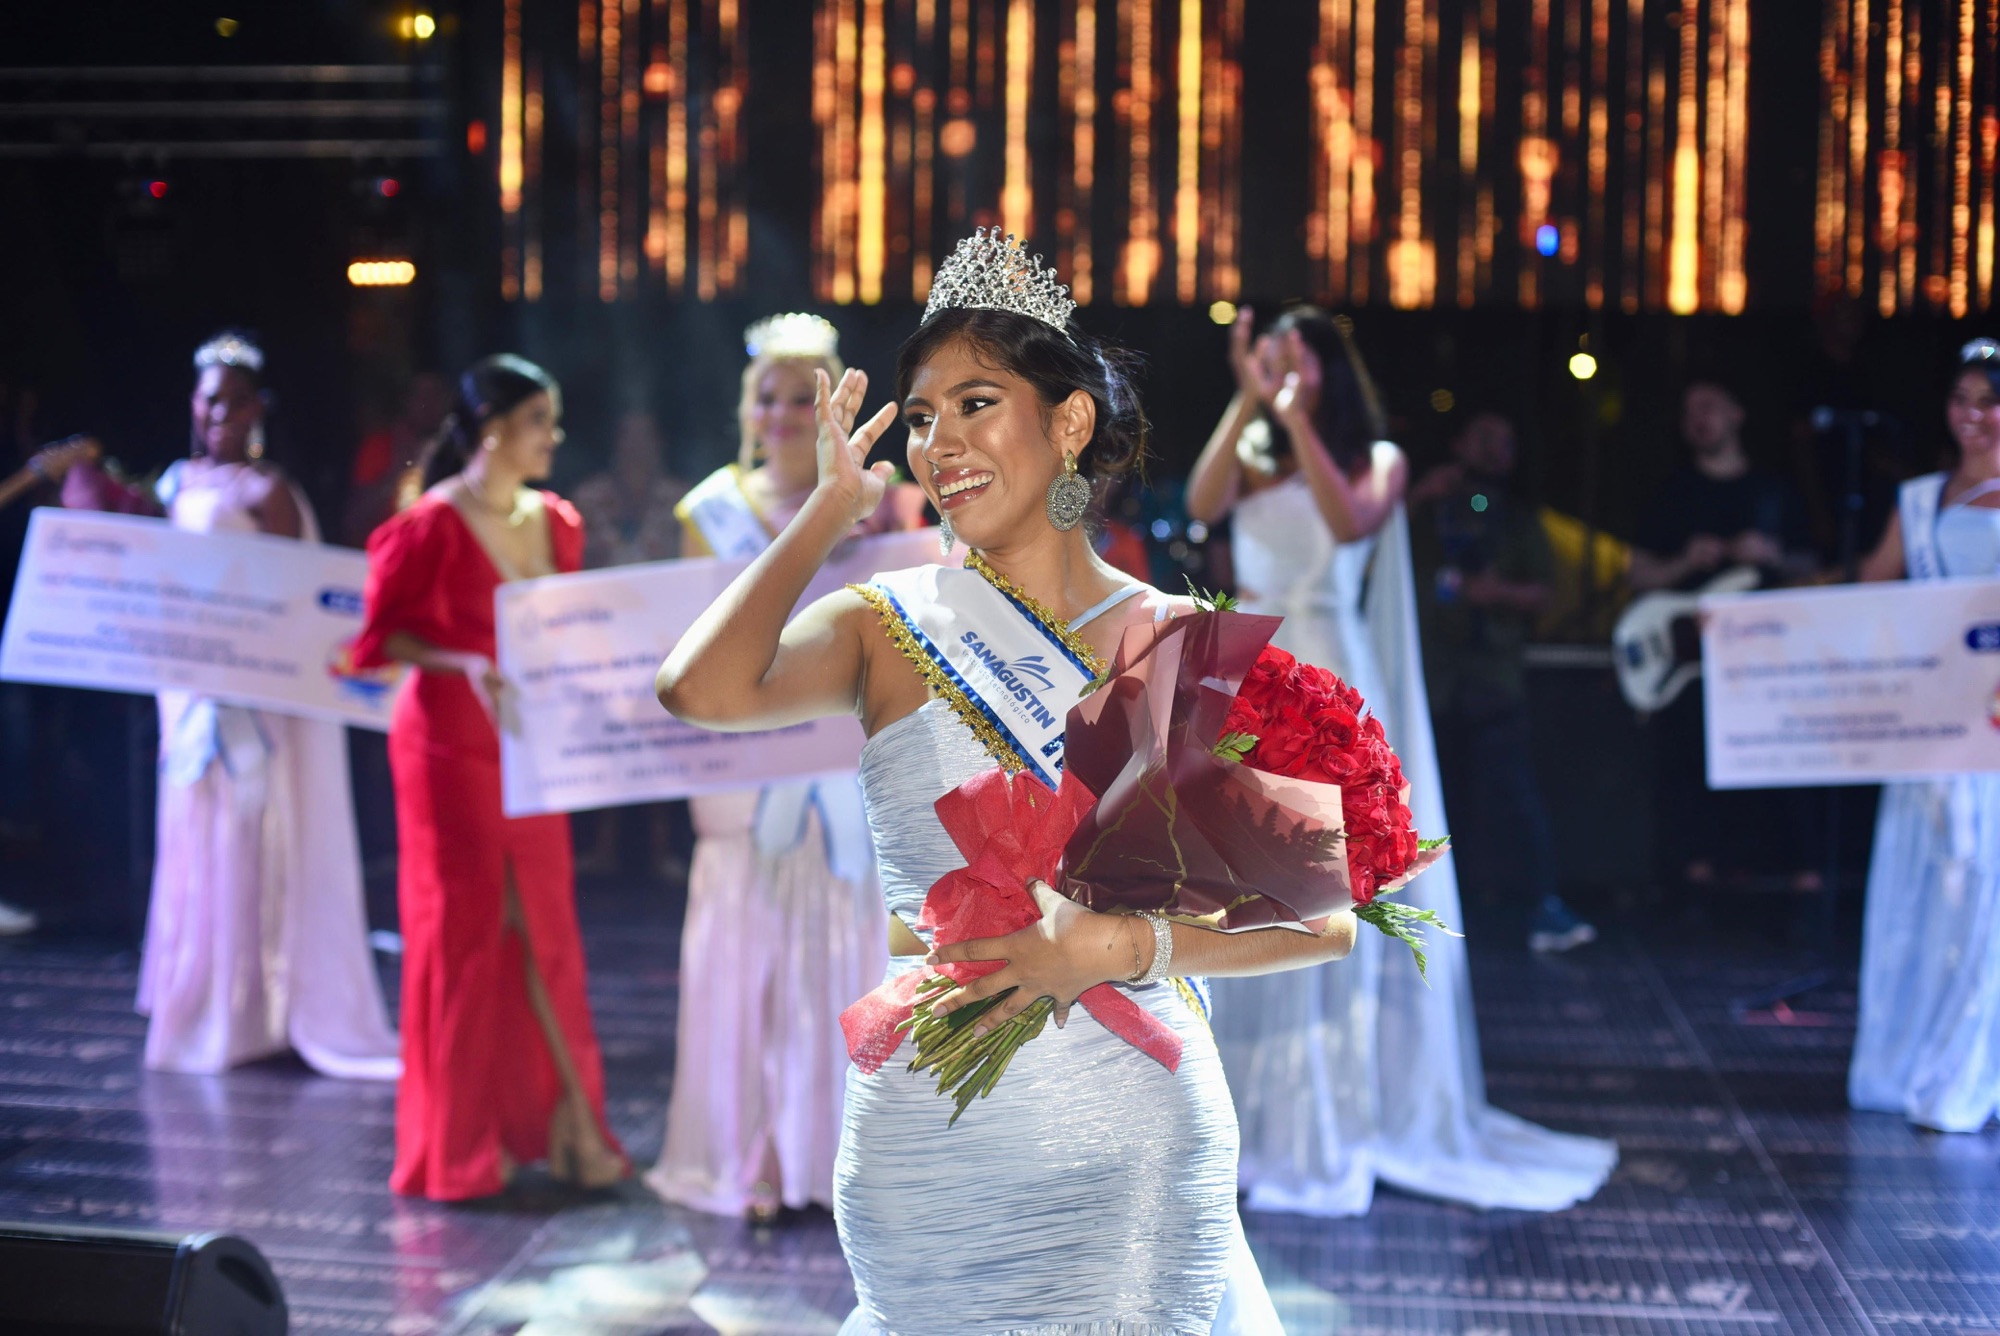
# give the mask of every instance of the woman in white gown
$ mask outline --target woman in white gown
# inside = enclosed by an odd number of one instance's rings
[[[138,1009],[150,1018],[143,1061],[156,1070],[211,1074],[291,1048],[323,1075],[392,1081],[399,1076],[398,1041],[390,1026],[369,948],[344,731],[339,725],[224,704],[188,691],[159,693],[161,748],[153,883],[141,965]],[[261,350],[241,335],[224,334],[196,353],[192,455],[167,468],[149,497],[114,482],[96,468],[80,465],[65,478],[65,505],[165,514],[178,529],[320,541],[318,524],[304,493],[262,458]]]
[[[878,506],[892,470],[864,460],[897,411],[892,403],[855,427],[866,383],[856,372],[821,387],[818,486],[793,523],[681,640],[658,677],[662,700],[677,716],[712,728],[745,729],[852,711],[869,736],[861,770],[895,945],[888,976],[902,980],[925,967],[927,943],[909,930],[927,888],[962,862],[933,809],[938,797],[994,764],[1046,773],[1060,763],[1063,710],[1127,628],[1182,606],[1104,565],[1079,527],[1081,479],[1129,469],[1143,444],[1144,422],[1120,359],[1070,324],[1066,292],[1008,241],[981,233],[941,266],[924,321],[899,358],[899,388],[911,472],[978,561],[889,573],[789,614],[808,581],[851,526]],[[1021,1050],[997,1087],[947,1130],[948,1103],[908,1068],[908,1042],[873,1074],[851,1073],[836,1183],[836,1217],[860,1302],[845,1332],[950,1334],[1067,1333],[1133,1336],[1278,1330],[1235,1212],[1235,1118],[1205,1021],[1167,975],[1251,973],[1328,962],[1351,947],[1355,919],[1344,911],[1306,933],[1272,930],[1233,934],[1086,911],[1039,888],[1044,919],[1020,934],[941,948],[936,960],[1006,959],[1008,963],[942,1004],[1011,992],[980,1025],[1000,1022],[1042,995],[1054,999],[1060,1024]],[[1185,1049],[1174,1073],[1070,1006],[1085,988],[1110,981],[1178,1033]],[[1039,733],[1023,732],[1005,661],[1040,655],[1051,683]]]
[[[1882,791],[1866,894],[1857,1031],[1849,1078],[1850,1101],[1857,1108],[1899,1113],[1918,1125],[1947,1132],[1978,1132],[2000,1113],[2000,774],[1969,774],[1934,780],[1890,783]],[[1960,457],[1954,469],[1906,481],[1881,543],[1861,568],[1863,580],[2000,577],[2000,345],[1982,339],[1968,345],[1948,400],[1947,419]]]
[[[859,787],[851,775],[696,797],[690,807],[696,834],[682,939],[676,1062],[662,1156],[645,1180],[662,1197],[698,1210],[757,1218],[815,1203],[830,1207],[848,1061],[837,1019],[842,1009],[878,982],[886,955],[886,925]],[[691,490],[678,506],[687,556],[756,557],[797,516],[816,484],[814,375],[841,373],[835,327],[814,315],[789,314],[762,321],[745,332],[748,354],[739,409],[741,457]],[[907,506],[885,505],[869,523],[880,529],[895,515],[914,518]]]
[[[1347,967],[1218,982],[1215,1029],[1242,1130],[1241,1182],[1252,1208],[1334,1216],[1366,1213],[1376,1183],[1483,1207],[1556,1210],[1590,1197],[1617,1161],[1615,1144],[1545,1130],[1486,1104],[1464,941],[1433,934],[1427,987],[1404,948],[1366,932]],[[1236,583],[1245,609],[1285,616],[1274,643],[1343,677],[1370,702],[1402,760],[1418,830],[1428,836],[1448,832],[1419,649],[1405,509],[1406,461],[1394,444],[1374,439],[1372,392],[1342,333],[1323,312],[1290,312],[1253,347],[1248,310],[1232,330],[1231,355],[1240,388],[1191,474],[1187,495],[1190,516],[1211,523],[1230,515]],[[1463,924],[1452,861],[1448,856],[1398,897]]]

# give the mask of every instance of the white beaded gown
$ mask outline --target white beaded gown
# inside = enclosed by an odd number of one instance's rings
[[[144,1065],[159,1070],[211,1074],[291,1048],[323,1075],[394,1081],[401,1064],[370,952],[344,730],[336,724],[237,707],[178,690],[160,693],[161,759],[157,806],[157,846],[137,1005],[149,1018]],[[190,460],[169,470],[160,489],[173,525],[193,532],[257,533],[254,510],[284,478],[257,466]],[[319,541],[317,523],[304,496],[293,489],[307,542]]]
[[[1857,1108],[1901,1114],[1918,1125],[1950,1132],[1977,1132],[2000,1113],[2000,774],[1977,774],[1883,786],[1866,892],[1857,1031],[1849,1077],[1850,1102]],[[1904,483],[1900,505],[1908,578],[2000,577],[2000,511],[1965,503],[1999,485],[1973,489],[1946,508],[1939,505],[1946,474],[1933,474]]]
[[[1406,949],[1364,925],[1350,958],[1338,967],[1214,981],[1215,1032],[1242,1129],[1241,1179],[1249,1208],[1339,1217],[1367,1212],[1376,1183],[1485,1208],[1558,1210],[1594,1195],[1617,1161],[1614,1143],[1550,1131],[1487,1105],[1464,941],[1432,932],[1427,988]],[[1243,609],[1286,617],[1273,643],[1349,681],[1377,714],[1403,765],[1417,827],[1425,837],[1448,834],[1418,641],[1406,515],[1401,506],[1375,536],[1338,544],[1297,474],[1239,501],[1232,517],[1232,551]],[[1448,856],[1398,896],[1464,930],[1453,862]]]
[[[1274,1334],[1281,1329],[1242,1235],[1236,1204],[1237,1127],[1209,1028],[1174,986],[1156,985],[1129,994],[1175,1029],[1186,1047],[1176,1074],[1104,1029],[1082,1006],[1020,1051],[995,1090],[947,1129],[951,1102],[935,1093],[935,1078],[909,1073],[909,1041],[872,1076],[851,1069],[835,1185],[836,1218],[859,1301],[841,1336],[1196,1336],[1208,1333]],[[964,862],[935,813],[935,800],[995,763],[945,702],[934,700],[873,736],[862,754],[861,774],[887,907],[913,926],[930,886]],[[923,968],[920,956],[891,958],[888,977]]]

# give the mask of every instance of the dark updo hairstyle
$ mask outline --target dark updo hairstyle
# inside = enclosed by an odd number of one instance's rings
[[[459,473],[478,450],[485,426],[540,393],[559,394],[556,378],[539,366],[513,354],[499,354],[476,361],[459,376],[453,408],[446,418],[439,435],[428,445],[421,463],[422,487],[426,490]]]
[[[1139,362],[1131,353],[1100,343],[1071,324],[1066,333],[1038,319],[1008,311],[956,308],[943,310],[921,325],[902,345],[897,360],[897,399],[907,400],[915,374],[934,354],[955,340],[966,341],[981,364],[1013,374],[1032,386],[1043,406],[1053,409],[1078,389],[1090,395],[1096,406],[1095,430],[1087,448],[1078,459],[1078,471],[1093,481],[1115,479],[1141,470],[1150,426],[1133,384]]]
[[[1271,326],[1271,332],[1280,335],[1296,329],[1305,345],[1317,356],[1321,367],[1320,389],[1313,422],[1320,439],[1341,472],[1350,474],[1371,456],[1373,442],[1380,433],[1362,388],[1360,369],[1355,366],[1348,344],[1331,314],[1316,306],[1298,306],[1284,312]],[[1283,431],[1272,423],[1272,442],[1278,453],[1290,450]]]

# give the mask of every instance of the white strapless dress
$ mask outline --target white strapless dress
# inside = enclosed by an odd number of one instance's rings
[[[1186,1047],[1177,1074],[1107,1032],[1081,1007],[1020,1052],[995,1091],[947,1129],[950,1103],[936,1094],[934,1079],[908,1072],[909,1044],[872,1076],[851,1069],[835,1179],[836,1219],[859,1299],[843,1336],[1184,1336],[1281,1331],[1243,1236],[1236,1206],[1237,1128],[1219,1058],[1206,1024],[1173,986],[1133,990],[1132,997],[1176,1029]],[[936,799],[994,763],[946,704],[935,700],[871,738],[862,755],[861,773],[886,905],[913,926],[930,885],[963,862],[933,810]],[[920,957],[897,957],[889,963],[890,978],[921,967]]]
[[[1350,957],[1338,966],[1214,982],[1215,1034],[1236,1101],[1242,1136],[1241,1177],[1250,1208],[1331,1216],[1366,1213],[1377,1181],[1422,1194],[1488,1208],[1557,1210],[1593,1195],[1618,1159],[1614,1143],[1547,1130],[1486,1104],[1465,941],[1431,933],[1427,987],[1405,948],[1365,926]],[[1417,828],[1426,837],[1448,833],[1418,642],[1406,516],[1400,507],[1375,536],[1337,544],[1302,479],[1296,476],[1241,500],[1231,521],[1236,574],[1244,609],[1286,618],[1273,641],[1302,660],[1334,671],[1365,696],[1405,767]],[[1398,896],[1464,930],[1454,867],[1449,855]]]

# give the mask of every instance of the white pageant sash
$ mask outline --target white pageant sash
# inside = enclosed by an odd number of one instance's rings
[[[747,561],[701,558],[616,567],[502,584],[495,594],[499,668],[515,687],[518,726],[501,737],[504,808],[512,816],[642,803],[854,771],[864,739],[858,721],[844,715],[754,734],[713,732],[677,721],[660,707],[653,691],[654,672],[678,640],[747,565]],[[902,566],[937,550],[934,528],[860,538],[840,547],[807,589],[801,604],[882,570]],[[821,812],[830,827],[839,818],[829,800]],[[774,831],[786,814],[773,811]]]
[[[1855,784],[2000,771],[2000,579],[1937,579],[1706,597],[1701,600],[1709,784],[1716,788]]]
[[[156,518],[43,508],[33,512],[0,649],[0,679],[146,694],[181,690],[229,704],[383,730],[387,728],[399,673],[354,671],[346,648],[361,628],[367,560],[362,552],[265,535],[188,532]]]
[[[709,475],[683,498],[678,509],[699,532],[713,556],[723,559],[748,561],[761,554],[773,540],[771,534],[742,491],[740,469],[731,464]]]
[[[1028,770],[1053,788],[1060,782],[1067,715],[1095,675],[1091,667],[1033,612],[974,570],[928,565],[879,575],[858,591],[874,605],[892,636],[1004,767]]]

